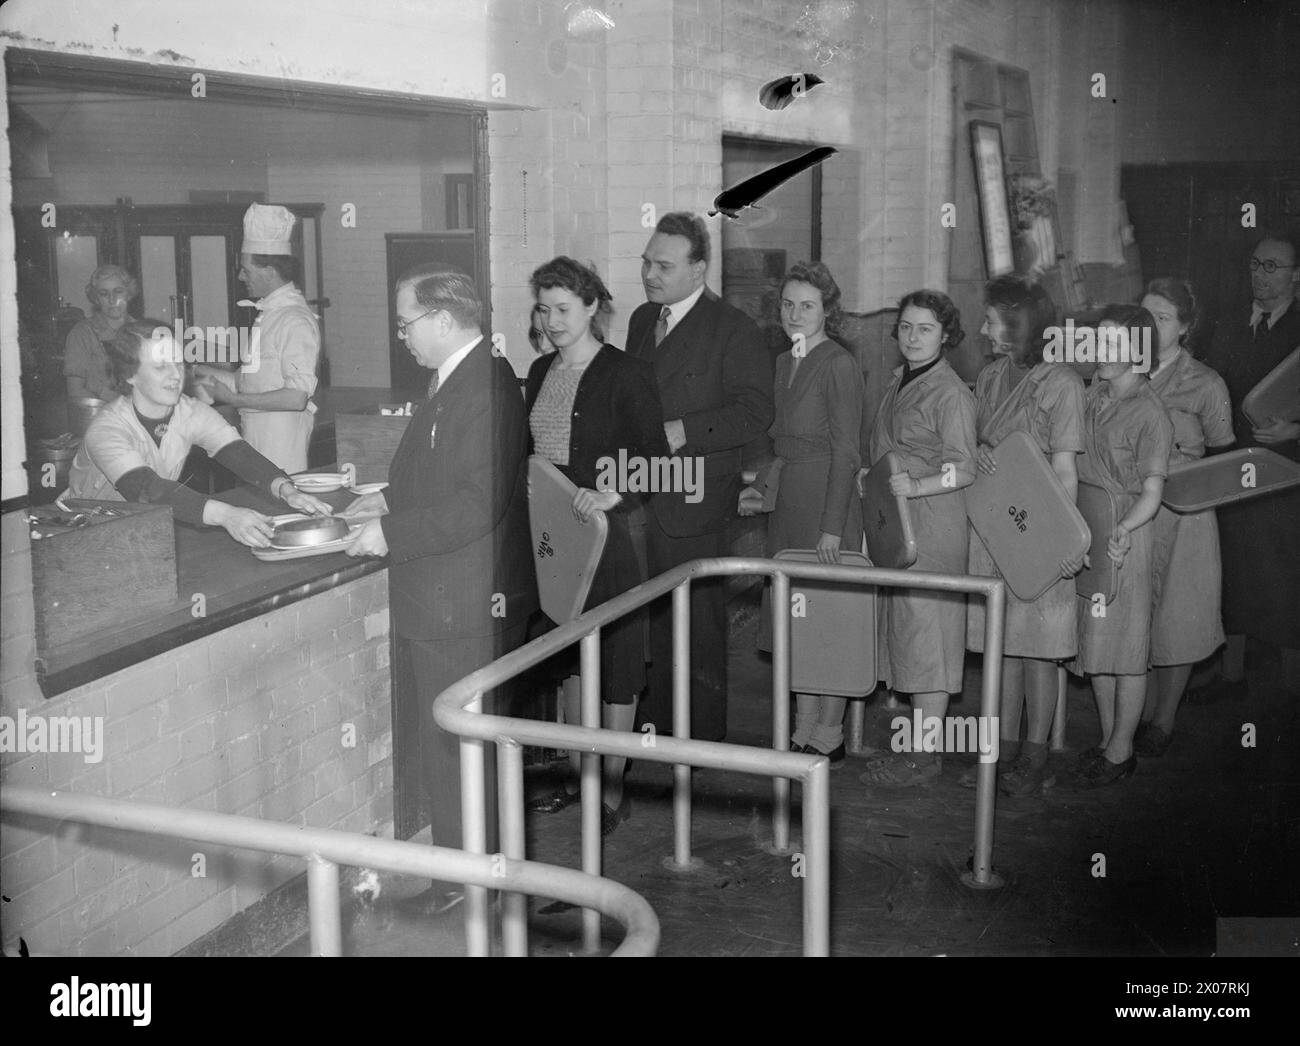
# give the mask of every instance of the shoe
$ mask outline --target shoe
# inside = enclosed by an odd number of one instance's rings
[[[1122,763],[1114,763],[1103,756],[1079,770],[1077,780],[1078,787],[1089,789],[1103,787],[1127,778],[1135,772],[1137,764],[1136,755],[1132,755]]]
[[[874,765],[858,777],[861,783],[876,787],[911,787],[930,784],[939,778],[942,768],[941,758],[937,756],[927,761],[915,761],[909,753],[896,753],[892,757]]]
[[[528,804],[527,810],[534,813],[553,814],[581,801],[581,792],[569,793],[563,785],[552,793],[534,800]]]
[[[630,797],[624,795],[619,807],[615,809],[602,802],[602,836],[606,837],[612,834],[622,822],[630,819]]]
[[[1074,766],[1075,772],[1082,772],[1085,767],[1098,760],[1103,758],[1104,749],[1100,746],[1094,746],[1086,749],[1080,752],[1077,757]]]
[[[826,756],[830,761],[832,769],[837,769],[843,766],[846,758],[846,750],[845,743],[841,742],[835,749],[828,753],[822,751],[811,744],[804,746],[803,751],[808,754]]]
[[[1051,787],[1056,781],[1055,775],[1048,768],[1047,759],[1037,764],[1027,755],[1021,754],[999,778],[999,789],[1007,796],[1017,798],[1034,796]]]
[[[795,754],[803,754],[810,751],[808,746],[791,742],[788,751]]]
[[[980,765],[979,761],[966,767],[958,779],[958,783],[962,788],[973,789],[977,788],[978,770]],[[999,782],[1010,769],[1018,756],[1010,758],[998,758],[995,781]]]
[[[1158,757],[1164,755],[1172,743],[1172,734],[1165,731],[1152,723],[1142,723],[1135,734],[1133,745],[1135,753],[1145,756]]]
[[[434,887],[414,896],[397,901],[397,906],[407,914],[429,917],[439,915],[459,905],[464,899],[463,889],[451,889],[440,887]]]

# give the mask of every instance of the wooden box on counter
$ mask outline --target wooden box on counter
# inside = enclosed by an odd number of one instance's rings
[[[173,514],[171,507],[111,501],[67,500],[70,512],[62,512],[54,505],[30,508],[31,556],[38,650],[47,650],[83,636],[117,629],[176,605],[179,599]],[[71,525],[74,516],[85,516],[85,524]]]
[[[372,411],[365,413],[340,413],[335,416],[335,435],[337,462],[351,462],[356,466],[358,483],[388,482],[388,469],[410,418],[409,416],[391,416]]]

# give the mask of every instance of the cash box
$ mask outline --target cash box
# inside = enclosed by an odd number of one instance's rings
[[[28,509],[38,651],[45,651],[85,636],[121,628],[174,608],[179,599],[173,514],[170,506],[138,504],[115,501],[67,500],[66,511],[53,504]]]

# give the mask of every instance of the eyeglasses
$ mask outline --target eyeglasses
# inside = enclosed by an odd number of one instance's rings
[[[1271,259],[1262,260],[1252,257],[1249,262],[1250,271],[1255,272],[1262,268],[1265,273],[1271,275],[1278,269],[1294,268],[1295,264],[1287,265],[1282,265]]]
[[[404,336],[409,328],[420,320],[437,312],[443,311],[441,307],[436,307],[408,321],[399,321],[396,325],[397,335]]]

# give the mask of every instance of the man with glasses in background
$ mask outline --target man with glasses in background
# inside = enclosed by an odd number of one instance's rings
[[[1277,647],[1281,656],[1281,686],[1285,691],[1300,689],[1300,522],[1300,492],[1291,491],[1218,509],[1223,571],[1223,615],[1228,638],[1219,679],[1188,693],[1191,700],[1209,701],[1228,694],[1244,695],[1246,637]],[[1207,362],[1225,378],[1233,406],[1233,423],[1238,447],[1260,446],[1300,461],[1300,388],[1285,414],[1257,427],[1242,413],[1242,399],[1300,344],[1300,268],[1296,233],[1277,231],[1264,233],[1248,260],[1253,298],[1248,314],[1234,311],[1219,322]]]
[[[390,465],[388,490],[359,497],[341,515],[368,521],[352,536],[348,555],[389,556],[389,597],[395,642],[394,678],[413,678],[417,708],[396,708],[395,723],[419,721],[419,762],[431,813],[431,843],[452,848],[462,847],[459,739],[434,724],[430,708],[438,693],[523,643],[528,619],[537,606],[527,507],[528,422],[514,371],[506,359],[493,353],[491,335],[481,330],[482,305],[473,281],[467,275],[433,266],[414,269],[398,279],[395,304],[398,334],[419,364],[431,371],[426,399],[414,410]],[[413,906],[429,914],[444,910],[462,897],[460,884],[436,883]],[[485,745],[488,852],[495,850],[495,746]],[[501,690],[483,695],[482,712],[490,714],[503,703]],[[396,749],[410,751],[405,738],[395,738]]]

